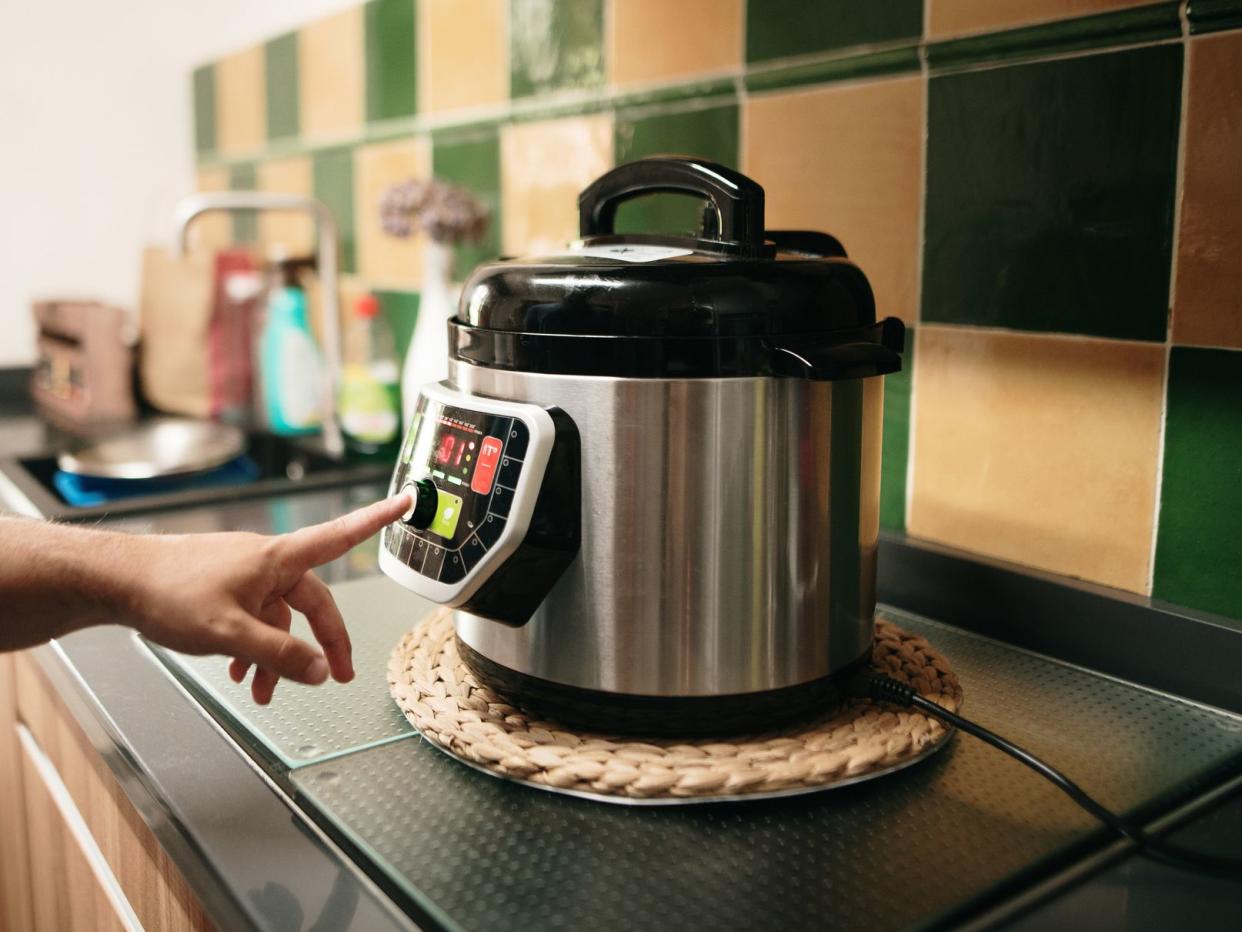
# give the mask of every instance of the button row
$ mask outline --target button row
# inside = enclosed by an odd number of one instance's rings
[[[502,535],[506,522],[504,518],[489,514],[465,543],[459,551],[452,551],[430,543],[402,529],[391,527],[387,530],[386,544],[388,551],[413,570],[431,579],[450,584],[459,582],[472,567],[492,548]]]

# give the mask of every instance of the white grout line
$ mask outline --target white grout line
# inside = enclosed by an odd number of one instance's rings
[[[1177,152],[1176,156],[1174,206],[1172,224],[1167,317],[1162,379],[1160,421],[1155,471],[1154,501],[1146,594],[1151,595],[1154,591],[1157,548],[1162,507],[1163,477],[1167,431],[1170,371],[1173,339],[1173,321],[1179,265],[1178,258],[1187,141],[1191,48],[1189,38],[1188,0],[1183,0],[1178,9],[1182,27],[1183,63]]]

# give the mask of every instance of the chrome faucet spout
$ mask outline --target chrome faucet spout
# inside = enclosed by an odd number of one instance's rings
[[[324,447],[335,458],[343,455],[344,445],[336,410],[337,387],[341,376],[341,346],[339,292],[339,235],[336,221],[328,207],[318,200],[300,195],[254,191],[197,192],[181,200],[176,207],[175,255],[182,256],[186,249],[189,228],[196,218],[207,212],[270,211],[297,211],[309,213],[315,219],[317,228],[317,270],[322,290],[323,330],[326,376],[322,402]]]

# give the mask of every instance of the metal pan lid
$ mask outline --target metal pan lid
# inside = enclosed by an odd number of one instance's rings
[[[243,453],[246,447],[246,435],[237,427],[210,421],[167,417],[154,419],[77,449],[59,454],[57,462],[61,470],[74,474],[101,478],[139,480],[193,473],[221,466]]]

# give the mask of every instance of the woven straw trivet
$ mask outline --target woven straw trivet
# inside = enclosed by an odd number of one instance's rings
[[[478,681],[457,655],[451,610],[439,610],[409,632],[395,648],[388,667],[390,693],[409,721],[428,740],[457,759],[489,773],[542,788],[618,802],[692,802],[806,792],[856,782],[906,766],[938,748],[951,734],[942,723],[921,713],[883,709],[865,700],[854,700],[828,715],[763,734],[695,740],[621,738],[568,731],[554,723],[532,718]],[[950,665],[925,640],[877,618],[871,666],[878,671],[917,687],[922,694],[956,712],[963,694]]]

